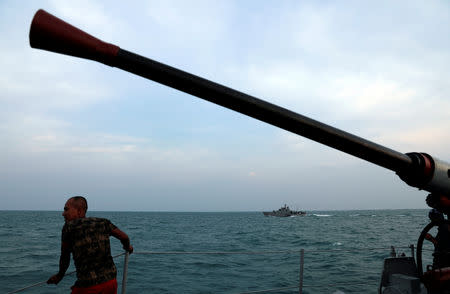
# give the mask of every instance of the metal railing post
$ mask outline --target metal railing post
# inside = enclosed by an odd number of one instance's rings
[[[123,294],[127,293],[126,292],[127,274],[128,268],[129,252],[126,252],[124,258],[123,278],[122,281],[122,288],[121,293]]]
[[[299,282],[299,294],[302,294],[303,283],[303,279],[304,261],[304,249],[301,249],[300,252],[300,265]]]
[[[411,244],[410,247],[411,251],[411,255],[414,259],[415,255],[415,249],[414,244]]]

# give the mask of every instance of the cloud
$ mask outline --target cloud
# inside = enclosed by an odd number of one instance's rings
[[[100,75],[99,67],[94,66],[87,70],[79,59],[64,56],[57,54],[30,48],[27,38],[31,18],[20,23],[16,30],[0,30],[4,33],[4,38],[8,40],[8,46],[0,47],[0,63],[1,67],[0,86],[2,93],[0,100],[7,108],[3,107],[0,111],[16,112],[20,113],[29,112],[45,112],[57,110],[75,110],[110,99],[114,97],[112,93],[99,77]]]
[[[377,110],[381,115],[383,114],[382,110],[388,108],[392,108],[392,103],[395,103],[396,106],[405,105],[413,99],[411,99],[415,94],[414,90],[409,88],[402,89],[395,82],[371,77],[372,80],[358,76],[359,77],[350,77],[338,78],[334,81],[335,85],[330,85],[331,91],[335,93],[334,99],[339,100],[344,106],[348,108],[348,112],[358,113],[363,115]]]
[[[431,154],[429,155],[440,157],[442,160],[449,161],[448,156],[448,147],[450,144],[450,128],[446,125],[437,127],[434,125],[426,125],[424,126],[408,130],[395,134],[389,133],[386,135],[381,137],[380,139],[388,142],[396,142],[397,145],[402,146],[405,152],[425,152]]]
[[[258,51],[246,62],[229,66],[228,71],[241,89],[248,89],[255,95],[315,119],[387,146],[392,146],[400,150],[438,148],[437,143],[447,142],[446,129],[449,111],[447,94],[450,90],[450,81],[440,78],[446,76],[450,55],[447,50],[449,43],[442,35],[448,32],[449,19],[445,9],[437,1],[422,10],[417,3],[405,10],[404,3],[393,5],[370,5],[351,1],[352,5],[344,8],[333,2],[317,5],[307,2],[283,11],[284,18],[268,21],[273,29],[265,31],[266,44],[274,44]],[[300,138],[296,144],[302,144]],[[433,31],[440,32],[434,36]]]
[[[181,38],[180,42],[193,41],[189,38],[196,38],[218,40],[226,29],[227,23],[223,21],[228,19],[225,16],[229,13],[230,5],[224,2],[216,3],[212,5],[207,1],[192,1],[189,3],[177,1],[151,1],[147,3],[145,10],[153,21],[158,25],[166,30],[172,31],[175,35],[173,36],[177,39]],[[178,32],[183,31],[183,35]]]
[[[74,26],[79,28],[96,37],[103,39],[108,40],[114,36],[116,31],[124,24],[122,19],[114,17],[111,13],[111,9],[113,5],[99,2],[82,0],[74,2],[68,1],[60,1],[50,0],[50,7],[48,12],[52,14]]]

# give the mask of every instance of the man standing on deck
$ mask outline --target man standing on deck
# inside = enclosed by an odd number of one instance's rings
[[[47,282],[49,284],[58,284],[63,278],[70,263],[70,255],[72,252],[77,274],[77,280],[72,288],[72,294],[92,294],[96,293],[109,294],[117,294],[117,284],[116,277],[117,271],[111,255],[109,236],[113,236],[120,240],[124,249],[130,253],[134,252],[130,242],[129,237],[107,219],[99,218],[86,217],[87,206],[87,202],[85,198],[81,196],[76,196],[67,200],[62,214],[65,220],[65,224],[62,230],[62,234],[61,253],[59,265],[59,272],[51,277]]]

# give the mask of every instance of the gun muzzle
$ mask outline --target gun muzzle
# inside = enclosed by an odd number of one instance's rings
[[[33,19],[30,30],[29,37],[31,47],[73,56],[92,60],[113,66],[113,62],[119,50],[119,47],[102,41],[71,25],[41,9],[37,11]]]

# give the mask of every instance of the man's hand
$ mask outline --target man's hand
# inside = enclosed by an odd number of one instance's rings
[[[64,276],[59,274],[59,273],[55,275],[54,275],[48,279],[47,284],[57,284],[61,281]]]
[[[115,228],[112,232],[111,230],[111,235],[118,239],[119,239],[123,246],[123,249],[127,251],[127,252],[131,254],[133,252],[133,248],[130,243],[130,240],[127,234],[117,228]]]
[[[127,249],[124,245],[123,249],[126,250],[129,254],[133,253],[134,248],[133,247],[132,245],[129,245]]]

